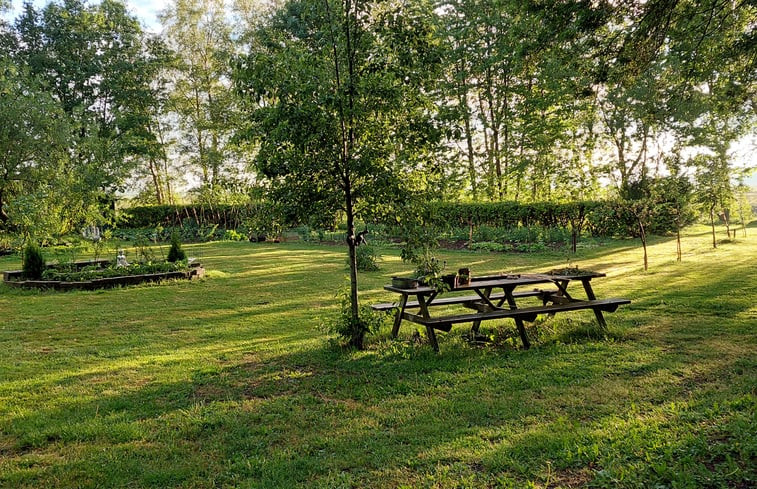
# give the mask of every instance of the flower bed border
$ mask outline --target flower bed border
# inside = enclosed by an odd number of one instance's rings
[[[71,290],[93,290],[123,286],[134,285],[171,279],[185,279],[190,280],[194,277],[200,278],[204,276],[205,269],[198,262],[190,264],[189,270],[135,275],[130,275],[111,277],[107,277],[85,281],[70,282],[66,281],[42,280],[20,280],[23,272],[19,270],[5,271],[3,275],[4,283],[10,286],[20,288],[26,288],[49,289],[66,291]],[[87,262],[82,265],[97,264],[93,262]],[[78,269],[83,263],[76,263]]]

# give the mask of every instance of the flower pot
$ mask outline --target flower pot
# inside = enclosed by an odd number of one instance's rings
[[[418,279],[406,277],[392,277],[392,286],[399,288],[406,289],[417,288],[419,283]]]
[[[454,274],[446,274],[441,277],[443,283],[450,287],[450,288],[454,288],[456,285],[456,275]]]

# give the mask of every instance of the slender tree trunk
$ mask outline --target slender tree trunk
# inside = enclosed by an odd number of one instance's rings
[[[466,111],[464,119],[464,123],[467,151],[469,171],[469,176],[472,193],[473,202],[478,202],[478,191],[477,178],[475,164],[475,152],[473,142],[473,138],[470,117],[470,110],[466,108]],[[467,99],[463,102],[467,105]]]
[[[640,237],[642,242],[643,250],[643,254],[644,270],[647,271],[648,269],[648,261],[647,242],[647,238],[644,225],[641,218],[638,219],[640,231]]]
[[[151,156],[149,159],[149,167],[153,182],[157,204],[162,205],[164,201],[162,194],[162,186],[159,174],[160,170],[157,164]]]
[[[487,164],[487,170],[486,174],[487,182],[487,194],[490,199],[493,199],[495,195],[495,175],[493,157],[493,152],[490,146],[487,128],[487,118],[482,95],[479,91],[478,97],[480,117],[483,124],[483,128],[484,146],[486,154]]]
[[[680,262],[682,261],[682,256],[681,235],[681,230],[679,225],[677,225],[676,228],[677,253],[677,261]]]
[[[475,154],[471,123],[471,111],[468,102],[468,82],[465,73],[465,69],[462,59],[457,68],[461,79],[457,87],[458,95],[458,102],[462,111],[463,121],[465,134],[469,177],[473,201],[478,201],[478,189],[475,166]]]
[[[3,225],[7,224],[9,218],[7,214],[5,212],[3,208],[4,206],[4,192],[2,188],[0,188],[0,221]]]
[[[710,208],[711,230],[712,232],[712,240],[713,248],[717,248],[716,236],[715,231],[714,210],[714,205],[711,205]]]
[[[492,132],[492,152],[494,164],[497,196],[499,200],[503,200],[502,176],[502,172],[499,142],[499,124],[495,106],[493,89],[494,90],[490,67],[487,71],[487,99],[489,111],[489,116]]]

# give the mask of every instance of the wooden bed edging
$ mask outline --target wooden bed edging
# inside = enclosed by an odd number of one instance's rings
[[[204,276],[204,269],[200,266],[195,266],[186,271],[178,271],[136,275],[130,275],[114,277],[107,277],[88,281],[74,282],[39,280],[6,280],[3,282],[10,286],[20,288],[26,288],[49,289],[66,291],[71,290],[95,290],[120,286],[135,285],[148,282],[159,282],[163,280],[174,279],[185,279],[190,280],[194,277],[200,278]]]

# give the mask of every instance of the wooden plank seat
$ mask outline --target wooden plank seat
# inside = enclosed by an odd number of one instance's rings
[[[468,295],[470,296],[448,297],[438,298],[434,300],[430,306],[435,306],[461,304],[479,301],[482,299],[477,295]],[[556,290],[550,290],[532,289],[534,290],[513,292],[513,298],[534,297],[550,297],[559,292]],[[380,303],[371,305],[372,309],[379,311],[387,311],[399,307],[399,304],[395,302],[389,302],[387,303]],[[492,293],[489,297],[490,300],[499,300],[505,297],[504,291],[503,292]],[[407,302],[405,309],[418,308],[420,303],[416,300]]]
[[[628,304],[632,301],[626,299],[611,298],[607,299],[576,301],[567,303],[512,309],[502,309],[488,312],[427,318],[419,315],[405,312],[402,318],[416,323],[428,326],[442,331],[449,332],[453,324],[493,319],[510,318],[528,321],[534,321],[539,314],[552,314],[557,312],[577,310],[590,309],[607,312],[613,312],[621,305]]]

